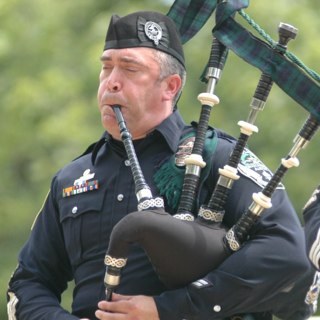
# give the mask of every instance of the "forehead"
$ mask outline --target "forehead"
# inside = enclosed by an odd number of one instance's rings
[[[138,47],[136,48],[112,49],[108,49],[104,51],[101,57],[101,61],[108,60],[116,61],[118,60],[122,61],[123,60],[130,60],[142,63],[144,62],[147,63],[156,62],[155,55],[155,49],[150,48]]]

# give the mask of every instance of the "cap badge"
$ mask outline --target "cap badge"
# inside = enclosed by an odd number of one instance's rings
[[[145,23],[144,30],[147,37],[154,42],[155,45],[158,45],[160,40],[161,40],[163,32],[161,26],[158,24],[152,21],[149,21]]]
[[[190,138],[186,138],[178,147],[178,150],[175,155],[175,162],[176,166],[181,167],[185,166],[185,159],[189,156],[191,155],[193,149],[195,138],[196,137],[188,137]]]

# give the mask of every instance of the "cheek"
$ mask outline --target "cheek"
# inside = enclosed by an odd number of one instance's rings
[[[106,84],[107,79],[106,78],[106,77],[103,72],[102,70],[99,75],[99,83],[98,92],[102,90],[102,88],[104,88]]]
[[[160,84],[155,84],[148,89],[150,90],[146,90],[144,95],[144,99],[150,102],[156,103],[160,101],[162,101],[163,92],[160,86]]]
[[[104,92],[104,88],[103,90],[104,87],[103,82],[100,82],[99,86],[98,87],[97,94],[97,98],[100,103],[100,101],[102,96]]]

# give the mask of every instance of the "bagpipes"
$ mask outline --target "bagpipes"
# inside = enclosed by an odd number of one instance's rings
[[[234,181],[238,179],[237,168],[243,151],[250,136],[259,130],[254,124],[258,114],[264,107],[274,81],[282,88],[286,86],[279,79],[279,72],[272,72],[264,65],[260,68],[262,73],[250,105],[251,107],[247,121],[239,121],[240,135],[227,164],[219,170],[219,178],[208,204],[201,206],[195,218],[192,214],[202,168],[206,165],[202,157],[211,110],[220,100],[214,93],[226,60],[228,49],[236,50],[233,46],[232,38],[239,28],[232,17],[239,8],[228,11],[228,16],[217,9],[217,15],[223,16],[223,21],[218,21],[214,34],[207,70],[207,90],[199,95],[198,99],[202,105],[195,139],[191,155],[185,159],[186,168],[179,206],[176,214],[172,216],[165,211],[162,198],[154,198],[144,178],[136,156],[131,137],[121,113],[121,106],[113,106],[118,122],[121,135],[130,163],[135,184],[138,203],[138,210],[124,217],[113,229],[105,259],[106,270],[104,282],[106,289],[106,300],[110,300],[113,292],[120,283],[121,270],[125,267],[131,244],[137,243],[144,249],[160,280],[169,288],[181,287],[198,279],[217,267],[229,256],[244,244],[251,228],[264,211],[272,206],[271,197],[289,168],[300,165],[296,155],[309,143],[319,126],[320,120],[320,104],[314,105],[314,101],[303,100],[302,106],[310,111],[310,115],[294,140],[294,145],[262,191],[252,195],[252,204],[232,228],[228,229],[222,223],[225,205]],[[284,56],[289,40],[295,38],[297,31],[294,27],[282,23],[279,27],[279,41],[273,48],[263,44],[262,55],[272,52],[272,58],[281,63],[281,68],[286,68],[290,64]],[[261,46],[261,41],[250,35],[250,39]],[[232,31],[230,37],[225,37],[224,30]],[[320,96],[320,89],[310,84]],[[298,95],[295,100],[300,102],[302,98]],[[241,29],[242,38],[245,32]],[[257,65],[260,61],[254,60]]]

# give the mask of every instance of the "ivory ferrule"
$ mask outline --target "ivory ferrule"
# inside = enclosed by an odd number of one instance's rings
[[[251,136],[253,132],[257,133],[258,131],[258,127],[250,123],[243,121],[239,121],[238,124],[240,127],[240,132],[248,136]]]
[[[228,165],[225,165],[224,168],[220,168],[219,171],[220,176],[219,178],[219,182],[221,177],[221,180],[223,177],[227,179],[236,180],[237,180],[241,177],[237,174],[237,169]],[[228,185],[231,184],[230,186],[230,188],[233,182],[228,182],[225,186],[229,188]]]
[[[298,167],[300,163],[298,159],[299,158],[293,157],[289,157],[291,158],[285,159],[283,158],[281,161],[282,165],[287,168],[289,169],[293,167]]]
[[[252,213],[258,216],[260,216],[260,215],[264,209],[268,209],[272,207],[271,199],[263,194],[264,193],[260,192],[258,193],[253,193],[252,197],[254,201],[249,208]]]
[[[212,93],[200,93],[198,96],[198,100],[204,105],[208,105],[212,107],[217,104],[219,104],[220,101],[218,97]]]
[[[194,165],[199,167],[201,168],[203,168],[207,165],[206,164],[203,160],[202,156],[197,154],[192,154],[185,158],[184,162],[186,165],[186,166],[190,165]]]

